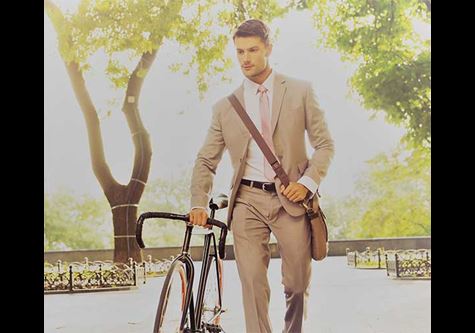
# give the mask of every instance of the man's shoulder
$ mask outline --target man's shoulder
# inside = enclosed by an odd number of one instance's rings
[[[282,82],[285,82],[288,88],[300,90],[307,90],[311,83],[310,81],[302,79],[279,73],[276,73],[276,79]]]
[[[232,94],[242,95],[242,85],[240,85],[227,95],[222,97],[216,101],[213,105],[213,109],[216,113],[222,110],[224,111],[229,109],[233,107],[228,99],[228,97]]]
[[[227,109],[230,107],[230,103],[228,99],[228,96],[224,96],[218,100],[213,104],[213,110],[216,112]]]

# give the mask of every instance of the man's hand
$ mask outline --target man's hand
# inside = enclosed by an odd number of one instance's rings
[[[291,201],[295,203],[301,201],[305,199],[309,190],[303,185],[299,183],[294,182],[290,182],[288,186],[285,189],[284,185],[281,185],[280,189],[282,194],[286,197]]]
[[[190,211],[189,216],[190,223],[194,225],[209,228],[212,226],[207,224],[208,214],[206,210],[202,208],[195,208]]]

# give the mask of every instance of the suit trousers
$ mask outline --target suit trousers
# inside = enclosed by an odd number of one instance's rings
[[[309,223],[305,220],[305,215],[294,217],[290,215],[284,210],[276,193],[270,192],[240,184],[236,197],[232,220],[232,231],[234,242],[234,251],[239,275],[241,282],[246,328],[246,333],[269,333],[273,331],[269,316],[270,289],[268,281],[267,272],[271,254],[269,243],[271,231],[276,237],[281,258],[281,267],[282,281],[286,303],[286,311],[284,319],[284,333],[297,333],[302,332],[303,317],[306,316],[306,304],[310,285],[311,271],[311,243]]]

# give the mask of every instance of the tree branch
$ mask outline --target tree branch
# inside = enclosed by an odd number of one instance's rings
[[[94,173],[109,200],[108,194],[112,193],[114,187],[118,184],[113,177],[109,167],[105,159],[100,124],[95,107],[89,94],[78,62],[72,61],[66,62],[63,58],[73,89],[75,95],[85,120],[88,133],[89,146],[90,150],[91,161]],[[44,2],[47,13],[57,34],[68,24],[64,16],[59,7],[49,0],[45,0]],[[59,41],[72,46],[71,36],[67,36],[67,40]]]
[[[100,122],[98,118],[97,113],[87,89],[82,73],[79,68],[79,65],[75,62],[70,62],[66,67],[76,98],[79,104],[85,120],[87,129],[92,167],[94,173],[106,195],[107,196],[118,183],[114,178],[106,161],[105,156],[101,131]]]
[[[155,41],[155,46],[152,52],[147,52],[143,53],[137,65],[131,75],[128,83],[122,109],[125,115],[129,129],[131,132],[134,145],[134,162],[131,179],[128,186],[133,185],[128,192],[128,202],[138,202],[144,189],[144,184],[148,181],[152,151],[149,135],[142,122],[139,111],[139,99],[144,80],[156,57],[164,38],[168,34],[164,31],[158,36],[154,36],[150,37]],[[183,1],[170,3],[163,15],[162,19],[166,21],[173,21],[180,12],[183,4]]]

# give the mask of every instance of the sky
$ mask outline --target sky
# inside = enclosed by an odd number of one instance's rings
[[[387,153],[394,149],[405,132],[402,128],[386,123],[382,113],[371,119],[372,111],[363,109],[355,95],[350,93],[349,79],[356,69],[356,65],[342,62],[338,53],[319,49],[315,44],[317,33],[313,27],[311,17],[303,13],[293,13],[285,18],[276,20],[269,24],[272,31],[279,30],[270,59],[271,65],[275,71],[312,82],[335,143],[335,155],[326,177],[319,188],[323,196],[341,197],[352,194],[357,177],[367,168],[366,162],[380,153]],[[153,151],[149,181],[158,178],[178,179],[185,170],[192,168],[195,157],[204,140],[210,121],[212,104],[233,91],[243,80],[230,42],[226,51],[233,59],[233,66],[228,74],[232,77],[232,82],[211,85],[203,100],[199,100],[193,75],[188,76],[170,71],[169,65],[186,58],[172,42],[165,42],[144,82],[140,107],[142,119],[151,137]],[[49,19],[45,13],[44,27],[44,193],[52,193],[61,189],[68,189],[79,195],[87,194],[97,198],[104,195],[93,173],[90,160],[85,122],[58,51],[56,35]],[[94,103],[101,112],[101,124],[106,157],[113,174],[119,182],[128,183],[132,169],[133,157],[133,144],[120,105],[123,98],[122,92],[114,90],[104,74],[105,57],[100,52],[89,59],[93,69],[84,76]],[[232,174],[231,165],[226,152],[218,169],[215,181],[214,191],[227,193]],[[109,117],[104,116],[110,100],[118,97],[120,103],[113,109]],[[309,157],[312,150],[308,147]]]

